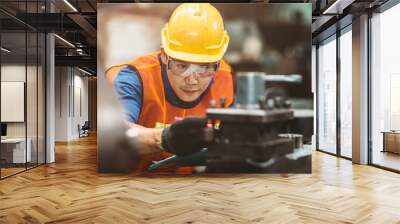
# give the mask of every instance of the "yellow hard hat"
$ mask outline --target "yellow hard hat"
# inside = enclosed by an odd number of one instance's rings
[[[224,29],[222,17],[216,8],[207,3],[185,3],[180,5],[176,8],[171,16],[169,21],[164,27],[161,32],[162,46],[167,55],[173,58],[185,61],[203,63],[207,63],[219,61],[225,53],[228,45],[229,39],[228,33]]]

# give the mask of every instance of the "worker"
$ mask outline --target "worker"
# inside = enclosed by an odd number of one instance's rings
[[[123,106],[127,112],[127,119],[133,127],[137,127],[139,141],[144,145],[152,149],[148,155],[140,159],[138,170],[144,172],[151,162],[163,159],[173,154],[181,155],[187,155],[207,146],[203,136],[203,130],[207,124],[205,117],[206,109],[210,107],[211,101],[216,102],[216,107],[229,107],[233,102],[233,82],[230,66],[222,59],[228,47],[229,37],[225,29],[221,15],[215,7],[207,3],[185,3],[178,6],[172,14],[168,22],[161,31],[161,50],[139,57],[125,64],[111,67],[106,73],[107,79],[112,83]],[[168,167],[164,172],[190,173],[192,169],[186,168]],[[220,99],[224,99],[222,104]]]

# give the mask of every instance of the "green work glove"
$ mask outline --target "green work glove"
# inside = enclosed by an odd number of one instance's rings
[[[173,123],[168,127],[163,130],[162,135],[162,139],[161,146],[167,151],[171,153],[175,154],[179,156],[186,156],[192,154],[201,150],[207,147],[207,142],[205,138],[205,129],[207,126],[207,119],[204,117],[187,117],[182,120],[177,121]]]

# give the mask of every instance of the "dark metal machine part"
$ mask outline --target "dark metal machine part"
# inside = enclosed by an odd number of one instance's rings
[[[220,122],[220,128],[213,128],[211,141],[206,158],[206,173],[311,173],[311,155],[302,156],[296,159],[289,159],[288,155],[293,154],[295,150],[303,148],[301,135],[295,134],[290,134],[290,128],[294,115],[293,111],[290,107],[290,103],[284,98],[278,95],[274,95],[269,91],[264,89],[264,96],[259,97],[258,101],[258,105],[254,106],[254,97],[259,94],[260,90],[256,89],[258,93],[248,93],[244,90],[253,91],[253,88],[242,88],[242,91],[245,96],[250,96],[241,101],[240,108],[211,108],[207,110],[207,118],[214,123]],[[262,77],[267,81],[272,81],[265,78],[265,74],[253,73],[241,74],[242,81],[250,80],[244,84],[253,83],[257,76]],[[286,81],[282,78],[277,81]],[[246,100],[250,97],[253,100]]]
[[[267,111],[262,109],[209,109],[206,116],[211,120],[221,122],[221,126],[217,129],[213,129],[213,139],[208,149],[208,153],[206,159],[206,172],[211,173],[299,173],[292,164],[298,162],[289,160],[285,156],[293,152],[295,148],[293,139],[279,137],[279,133],[288,133],[290,126],[290,122],[293,117],[293,111],[289,109],[280,109]],[[303,168],[300,172],[304,172]]]

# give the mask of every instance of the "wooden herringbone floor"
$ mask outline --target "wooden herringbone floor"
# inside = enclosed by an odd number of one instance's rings
[[[138,177],[131,175],[121,175],[97,174],[96,169],[96,140],[92,137],[80,141],[57,145],[56,155],[57,163],[40,167],[7,179],[0,181],[0,223],[173,223],[374,223],[400,223],[400,175],[371,167],[354,165],[349,161],[316,152],[313,156],[313,175],[291,175],[287,177],[278,175],[240,175],[197,177]]]

